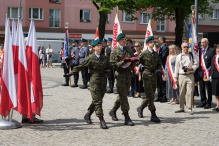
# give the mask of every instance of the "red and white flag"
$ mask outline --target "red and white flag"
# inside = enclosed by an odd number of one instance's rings
[[[18,83],[18,40],[16,28],[16,23],[13,19],[12,24],[12,40],[13,56],[14,65],[15,81],[16,89],[17,91]]]
[[[4,116],[5,118],[9,114],[10,110],[17,107],[17,96],[15,83],[14,68],[13,58],[12,41],[10,29],[10,25],[9,18],[6,18],[5,29],[5,37],[4,48],[4,52],[2,66],[1,83],[2,87],[1,92],[1,99],[0,110],[0,114]]]
[[[31,99],[32,112],[40,116],[40,113],[43,106],[43,94],[41,78],[41,74],[40,69],[38,52],[36,34],[35,25],[33,20],[31,20],[28,36],[26,47],[26,53],[28,65],[28,73],[30,77],[31,81],[30,87]]]
[[[118,14],[116,14],[115,21],[114,21],[113,36],[113,40],[112,49],[116,48],[118,46],[117,37],[121,32],[122,34],[122,32],[119,21],[118,16]]]
[[[97,26],[96,30],[95,37],[94,41],[95,40],[99,39],[98,28]]]
[[[17,109],[19,113],[23,115],[28,116],[31,121],[33,121],[33,118],[31,105],[30,86],[30,78],[28,73],[28,69],[26,55],[26,47],[23,34],[22,24],[20,18],[18,21],[18,25],[17,30],[18,36],[17,34],[19,52],[18,63],[18,109]]]
[[[143,51],[147,50],[148,47],[146,43],[146,39],[151,36],[153,36],[153,34],[151,26],[151,18],[148,23],[148,24],[145,37],[144,46]],[[153,51],[156,51],[155,45],[153,49],[155,50]]]
[[[173,59],[169,56],[168,55],[167,62],[168,70],[170,77],[171,80],[173,85],[173,89],[177,89],[177,87],[178,89],[177,84],[175,84],[173,74],[174,76],[174,74],[171,64],[171,59]]]

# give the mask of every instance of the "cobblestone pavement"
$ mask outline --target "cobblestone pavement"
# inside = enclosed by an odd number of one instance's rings
[[[108,113],[112,107],[117,95],[115,94],[106,94],[103,101],[103,108],[105,115],[105,119],[109,129],[107,130],[100,129],[99,124],[99,119],[93,114],[92,116],[93,124],[88,125],[84,121],[83,117],[86,112],[88,107],[91,102],[91,96],[89,90],[84,90],[77,88],[63,87],[60,85],[64,82],[63,73],[63,69],[58,67],[54,68],[45,68],[41,69],[44,95],[44,105],[41,118],[46,121],[42,124],[21,124],[22,128],[11,130],[0,130],[0,145],[71,145],[91,145],[95,146],[100,145],[137,146],[158,146],[162,145],[193,146],[208,145],[215,146],[219,145],[218,137],[219,133],[219,122],[218,124],[219,115],[211,109],[206,110],[202,109],[194,108],[195,115],[189,115],[186,113],[175,114],[174,111],[178,109],[180,105],[169,105],[166,103],[155,103],[157,110],[157,115],[161,118],[162,122],[157,124],[150,121],[150,113],[147,108],[144,111],[144,118],[138,118],[136,109],[141,103],[142,99],[129,98],[130,108],[130,116],[135,124],[133,127],[124,125],[124,118],[119,108],[118,113],[119,122],[112,121]],[[21,116],[16,111],[13,118],[18,121],[21,121]],[[199,97],[195,97],[195,103],[199,104]],[[80,73],[80,78],[79,85],[82,85]],[[215,99],[213,96],[213,102],[215,107]]]

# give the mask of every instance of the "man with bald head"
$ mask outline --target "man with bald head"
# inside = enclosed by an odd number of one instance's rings
[[[199,59],[200,65],[198,69],[199,74],[202,79],[203,77],[203,80],[200,80],[199,83],[201,98],[201,104],[196,107],[201,108],[207,109],[211,108],[212,98],[212,88],[211,86],[209,73],[211,69],[211,62],[215,55],[215,50],[212,48],[208,46],[209,42],[207,38],[203,38],[201,41],[201,48],[199,50]],[[208,98],[207,100],[206,94],[206,90],[207,88]]]
[[[175,84],[179,84],[179,89],[180,95],[179,100],[180,98],[180,109],[174,112],[177,113],[185,112],[184,107],[185,101],[185,97],[186,99],[186,106],[188,114],[193,115],[192,108],[192,99],[194,91],[194,86],[195,82],[194,77],[195,70],[197,69],[199,65],[197,60],[194,54],[188,52],[189,46],[189,44],[184,42],[181,46],[182,48],[182,53],[178,54],[176,58],[175,68],[174,79]]]

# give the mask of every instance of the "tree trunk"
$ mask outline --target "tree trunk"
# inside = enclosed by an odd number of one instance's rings
[[[183,36],[183,30],[184,32],[183,28],[183,24],[184,18],[183,9],[181,8],[176,8],[175,10],[176,20],[175,35],[175,43],[176,45],[181,47]]]
[[[102,11],[100,12],[99,13],[100,18],[99,21],[99,38],[101,41],[104,37],[105,33],[105,28],[106,24],[107,14],[106,14]]]

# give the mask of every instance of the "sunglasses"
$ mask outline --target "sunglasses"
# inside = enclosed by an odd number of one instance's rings
[[[183,48],[190,48],[188,46],[184,46]]]
[[[138,46],[133,46],[136,47],[140,47]]]

